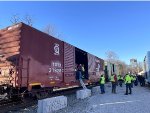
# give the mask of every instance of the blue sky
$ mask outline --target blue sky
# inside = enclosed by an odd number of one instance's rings
[[[42,30],[49,24],[53,25],[57,31],[61,34],[60,38],[67,42],[80,48],[101,58],[106,58],[105,52],[109,50],[116,52],[118,55],[120,60],[122,60],[129,64],[129,58],[137,58],[138,61],[143,61],[145,55],[148,50],[150,50],[150,2],[101,2],[103,1],[95,2],[80,2],[82,1],[74,2],[54,2],[50,1],[48,2],[0,2],[0,29],[5,27],[11,24],[10,19],[12,15],[17,14],[21,17],[25,16],[27,14],[31,15],[34,22],[33,26],[38,29]]]

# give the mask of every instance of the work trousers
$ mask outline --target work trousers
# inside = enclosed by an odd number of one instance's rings
[[[128,89],[130,91],[129,94],[132,94],[131,83],[126,83],[126,94],[128,94]]]
[[[123,80],[119,80],[119,84],[121,88],[122,86]]]
[[[105,91],[104,84],[100,84],[100,89],[102,94],[106,92]]]
[[[112,82],[112,93],[116,93],[116,84],[117,86],[116,82]]]

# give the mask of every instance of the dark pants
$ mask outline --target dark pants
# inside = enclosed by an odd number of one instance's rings
[[[82,79],[82,72],[81,71],[77,71],[76,74],[77,75],[76,79]]]
[[[101,93],[103,93],[101,94],[105,93],[104,84],[100,84]]]
[[[145,86],[145,80],[142,80],[142,85],[140,86]]]
[[[122,86],[123,80],[119,80],[119,84],[121,88]]]
[[[130,91],[129,94],[132,94],[131,83],[126,83],[126,95],[128,95],[128,89]]]
[[[134,81],[131,81],[131,88],[133,88],[133,85]]]
[[[116,82],[112,82],[112,93],[116,93],[116,84],[117,86]]]
[[[138,85],[138,81],[136,79],[134,82],[135,87],[136,86]]]

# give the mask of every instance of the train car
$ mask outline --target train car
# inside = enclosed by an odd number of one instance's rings
[[[101,75],[104,74],[104,60],[101,59],[93,55],[88,53],[88,71],[89,79],[91,83],[97,83],[98,82]]]
[[[150,51],[148,51],[144,59],[143,65],[144,63],[143,69],[144,67],[143,72],[144,70],[144,76],[146,80],[146,83],[150,84]]]
[[[83,78],[86,84],[98,82],[99,78],[103,71],[104,60],[101,59],[65,42],[55,38],[49,35],[27,25],[23,23],[18,23],[18,24],[8,27],[4,29],[0,30],[0,94],[2,95],[6,94],[10,97],[14,94],[22,94],[25,92],[30,92],[34,95],[41,93],[37,91],[44,91],[48,93],[54,90],[54,89],[67,88],[75,86],[80,86],[79,82],[76,78],[76,74],[75,70],[76,64],[80,64],[84,65],[85,70],[85,74]]]

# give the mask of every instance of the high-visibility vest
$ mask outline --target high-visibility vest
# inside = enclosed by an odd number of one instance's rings
[[[110,78],[111,83],[112,82],[115,82],[114,76],[113,74]]]
[[[101,77],[100,79],[100,81],[101,79],[100,84],[105,84],[105,77]]]
[[[122,80],[123,80],[123,77],[119,78]]]
[[[118,75],[117,78],[118,81],[120,79],[120,75]]]
[[[84,73],[85,70],[83,66],[82,65],[82,70]]]
[[[134,82],[136,80],[136,76],[134,76],[133,78]]]
[[[121,76],[117,77],[120,79],[117,80],[123,80],[123,77]]]
[[[131,77],[131,81],[134,81],[134,77],[132,75]]]
[[[126,75],[125,79],[125,83],[131,83],[131,79],[130,75]]]

